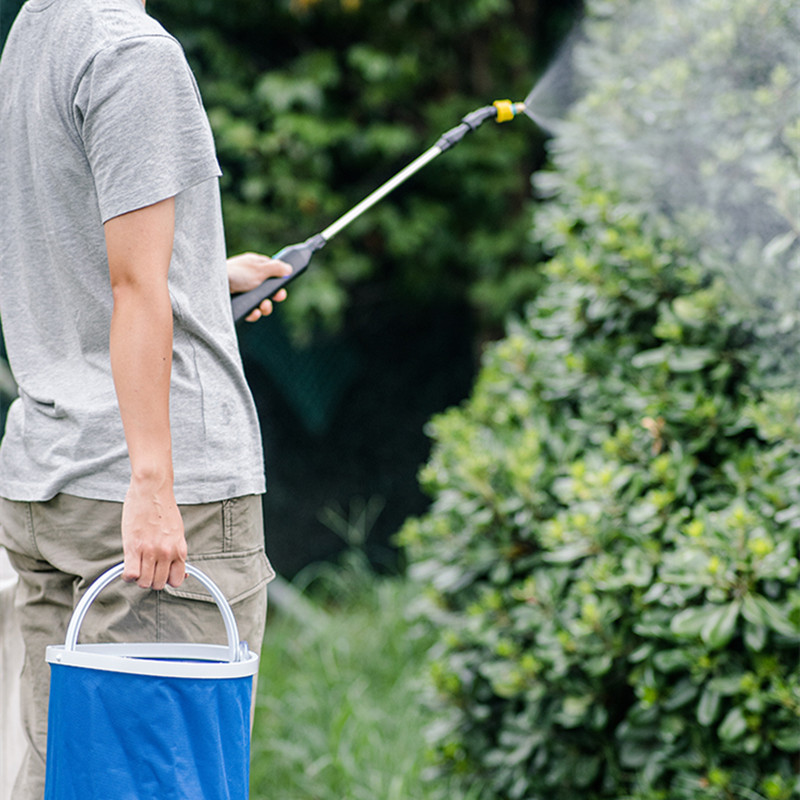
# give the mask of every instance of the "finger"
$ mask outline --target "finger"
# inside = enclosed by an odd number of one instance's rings
[[[257,308],[244,318],[248,322],[255,322],[260,319],[262,315],[260,310]]]
[[[124,561],[122,577],[123,581],[131,583],[137,581],[141,573],[141,558],[138,552],[126,549],[124,553]]]
[[[146,589],[151,587],[153,583],[154,572],[155,566],[155,562],[152,556],[144,555],[141,560],[141,570],[136,584],[141,588]]]
[[[166,561],[159,561],[155,564],[151,587],[155,590],[162,591],[170,574],[170,563]]]
[[[267,316],[271,314],[273,310],[272,301],[268,299],[262,302],[259,307],[262,316]]]
[[[178,560],[174,560],[170,567],[168,581],[169,585],[176,588],[180,586],[186,577],[186,567],[185,560],[182,559]]]
[[[273,302],[281,302],[283,301],[288,297],[286,289],[281,289],[271,298]]]
[[[293,270],[291,266],[283,262],[272,259],[266,259],[260,263],[260,267],[256,273],[259,280],[264,281],[273,278],[285,278],[291,274]]]

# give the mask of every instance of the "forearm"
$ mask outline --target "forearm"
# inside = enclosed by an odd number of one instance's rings
[[[169,392],[172,352],[172,314],[168,286],[168,274],[174,239],[174,200],[170,199],[110,220],[105,225],[105,231],[113,304],[109,346],[112,372],[127,443],[134,479],[160,476],[172,485],[172,469],[169,412]]]
[[[111,366],[131,464],[132,479],[172,487],[173,474],[169,412],[169,394],[172,354],[172,313],[166,280],[156,285],[131,282],[115,287],[110,336]]]

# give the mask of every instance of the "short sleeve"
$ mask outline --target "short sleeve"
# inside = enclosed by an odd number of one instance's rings
[[[81,78],[74,100],[76,124],[95,183],[102,221],[159,202],[203,181],[220,175],[212,135],[196,84],[180,45],[171,36],[147,35],[128,39],[104,49],[97,54]]]

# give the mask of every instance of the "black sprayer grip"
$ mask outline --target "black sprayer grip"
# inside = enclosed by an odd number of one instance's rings
[[[494,106],[486,106],[475,110],[464,117],[459,125],[442,134],[435,146],[442,152],[452,147],[456,144],[468,133],[473,131],[488,119],[493,118],[497,116],[497,108]]]
[[[285,262],[293,266],[293,271],[289,275],[268,279],[253,290],[231,296],[231,300],[234,322],[238,322],[243,319],[266,299],[273,297],[277,292],[305,271],[314,252],[325,246],[326,240],[318,234],[304,242],[285,247],[272,257]]]

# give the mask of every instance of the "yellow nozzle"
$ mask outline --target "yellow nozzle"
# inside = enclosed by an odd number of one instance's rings
[[[512,119],[518,114],[524,112],[524,103],[520,102],[513,103],[509,100],[496,100],[493,104],[497,110],[496,121],[500,123],[508,121]]]

